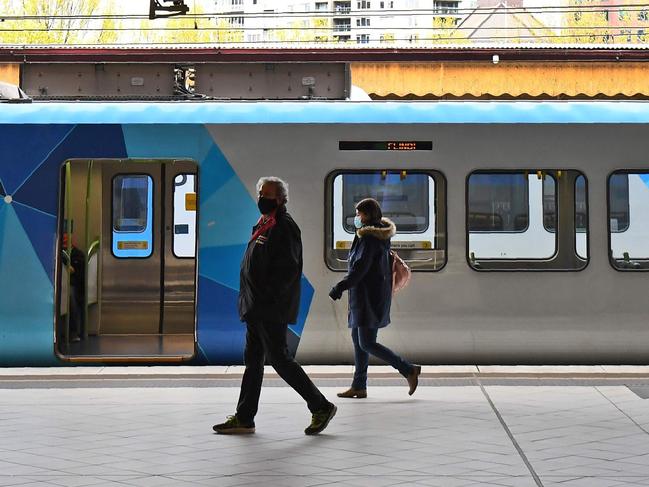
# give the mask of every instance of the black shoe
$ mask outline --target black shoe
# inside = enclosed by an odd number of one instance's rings
[[[315,435],[323,431],[327,426],[331,420],[335,415],[337,411],[337,407],[333,404],[329,403],[327,407],[322,410],[312,414],[312,423],[303,431],[307,435]]]
[[[231,415],[233,416],[228,416],[227,420],[223,423],[219,424],[213,426],[213,430],[219,434],[250,434],[255,433],[255,426],[254,422],[248,423],[244,423],[239,420],[236,415]]]

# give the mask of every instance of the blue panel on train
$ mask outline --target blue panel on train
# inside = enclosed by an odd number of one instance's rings
[[[53,215],[57,213],[57,192],[61,166],[67,159],[74,158],[88,159],[95,158],[124,158],[126,155],[121,128],[117,125],[79,125],[73,129],[66,138],[57,145],[52,146],[46,159],[15,194],[15,199],[27,205]],[[32,128],[31,136],[35,141],[36,139]]]
[[[39,260],[37,255],[14,210],[14,205],[1,203],[0,208],[0,259],[0,304],[0,365],[53,365],[55,361],[53,353],[53,287]]]
[[[225,185],[233,180],[240,182],[236,174],[223,154],[215,144],[206,155],[204,159],[200,161],[200,179],[205,181],[201,185],[201,191],[200,195],[203,202],[207,201],[214,193],[220,190]],[[246,194],[248,194],[244,187],[243,189]]]
[[[56,228],[56,217],[48,214],[20,204],[14,204],[13,206],[18,217],[41,263],[51,282],[53,282],[54,268],[54,256]]]
[[[260,216],[255,202],[222,153],[215,144],[200,165],[200,212],[204,215],[216,216],[201,218],[200,241],[202,247],[218,247],[234,245],[246,245],[249,239],[252,227]]]
[[[52,151],[71,131],[75,127],[71,125],[33,125],[16,125],[4,126],[0,132],[0,160],[4,162],[0,166],[0,177],[8,194],[13,194],[47,158]]]
[[[246,328],[240,321],[238,311],[238,291],[219,284],[207,278],[200,276],[198,287],[198,341],[201,352],[207,359],[209,364],[229,364],[242,362]]]
[[[173,158],[191,158],[197,161],[202,161],[214,144],[210,136],[204,126],[195,124],[187,125],[170,125],[158,124],[148,125],[126,124],[122,126],[124,139],[128,152],[128,158],[160,158],[164,159]]]
[[[218,247],[204,247],[201,245],[199,249],[199,273],[215,282],[239,292],[239,285],[240,263],[246,248],[246,244],[237,245]],[[199,301],[199,307],[202,302]]]

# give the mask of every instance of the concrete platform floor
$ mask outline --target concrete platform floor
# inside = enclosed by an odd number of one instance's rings
[[[348,384],[351,367],[307,367],[325,394],[339,406],[338,414],[322,434],[311,438],[302,434],[311,417],[300,397],[269,372],[262,395],[255,436],[215,436],[210,427],[235,411],[241,368],[114,367],[0,370],[0,486],[264,486],[428,486],[451,487],[480,486],[562,486],[579,487],[649,486],[649,400],[649,368],[426,367],[421,387],[409,398],[404,380],[387,368],[372,366],[368,400],[342,400],[334,394]]]

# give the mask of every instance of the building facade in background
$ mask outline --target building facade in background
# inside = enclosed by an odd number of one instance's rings
[[[340,42],[362,44],[417,43],[450,37],[462,17],[461,8],[468,6],[472,3],[464,0],[302,0],[215,0],[216,12],[227,14],[227,22],[234,29],[241,29],[245,42],[251,43],[274,42]]]

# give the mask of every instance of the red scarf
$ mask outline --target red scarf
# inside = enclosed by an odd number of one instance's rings
[[[258,228],[254,231],[251,238],[250,237],[250,242],[254,241],[261,235],[272,228],[276,225],[276,220],[275,216],[276,214],[276,210],[273,210],[268,216],[266,220],[264,220],[264,215],[261,216],[257,223]]]

